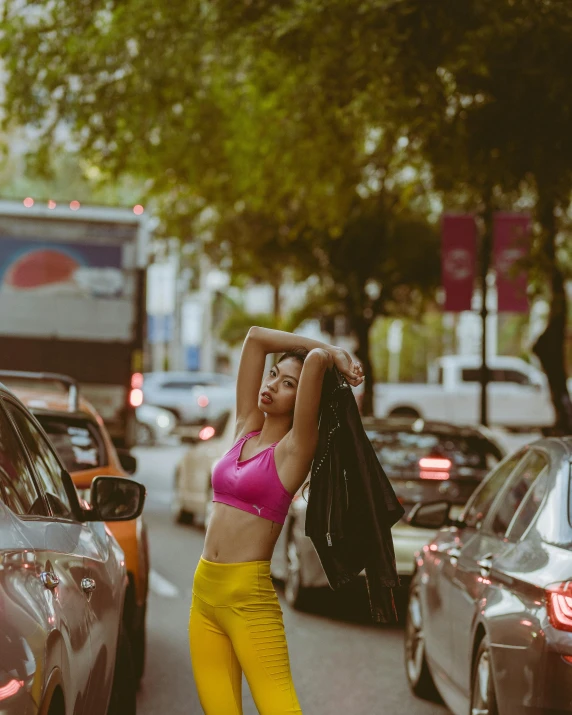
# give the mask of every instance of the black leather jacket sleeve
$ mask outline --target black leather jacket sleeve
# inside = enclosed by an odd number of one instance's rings
[[[319,437],[311,474],[305,532],[312,540],[331,587],[335,590],[365,570],[372,617],[375,622],[393,622],[397,618],[391,589],[400,584],[396,569],[391,527],[402,517],[404,512],[364,430],[358,408],[351,387],[335,367],[325,374],[320,410]]]

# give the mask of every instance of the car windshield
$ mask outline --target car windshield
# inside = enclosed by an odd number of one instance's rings
[[[77,471],[96,468],[107,465],[108,461],[105,446],[97,424],[88,418],[74,417],[66,415],[57,415],[35,414],[38,420],[44,428],[68,472],[72,473]]]
[[[235,384],[235,379],[231,376],[224,373],[198,373],[164,375],[160,375],[149,373],[144,376],[144,389],[147,387],[167,389],[190,390],[196,387],[221,387]]]
[[[502,457],[497,446],[485,438],[478,435],[451,434],[435,431],[414,432],[405,430],[391,431],[365,430],[373,445],[380,462],[388,471],[417,469],[421,459],[429,457],[440,457],[449,459],[456,468],[464,467],[484,470],[493,466]]]

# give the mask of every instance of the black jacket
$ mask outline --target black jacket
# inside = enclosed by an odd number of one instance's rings
[[[372,617],[375,622],[394,622],[397,617],[391,588],[400,585],[396,567],[391,528],[402,516],[404,512],[364,430],[356,402],[351,388],[336,367],[326,372],[320,406],[319,439],[311,473],[305,529],[305,534],[311,538],[331,587],[337,589],[355,577],[365,568]]]

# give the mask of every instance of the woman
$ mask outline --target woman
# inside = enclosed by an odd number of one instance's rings
[[[244,672],[260,715],[301,714],[292,680],[281,610],[270,576],[270,560],[293,496],[303,483],[311,467],[318,440],[318,418],[323,377],[327,369],[335,364],[353,387],[364,381],[361,365],[342,349],[283,331],[254,327],[249,330],[242,349],[237,382],[237,408],[235,444],[216,464],[212,476],[214,504],[201,558],[195,574],[189,627],[192,664],[200,701],[206,715],[238,715],[242,713],[241,683]],[[278,362],[264,375],[266,355],[280,352],[284,353]]]

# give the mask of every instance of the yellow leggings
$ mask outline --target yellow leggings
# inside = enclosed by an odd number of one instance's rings
[[[271,580],[269,561],[256,561],[226,564],[209,562],[201,557],[194,578],[189,628],[191,660],[200,702],[206,715],[242,715],[242,673],[244,673],[260,715],[302,715],[293,684],[281,608]]]

